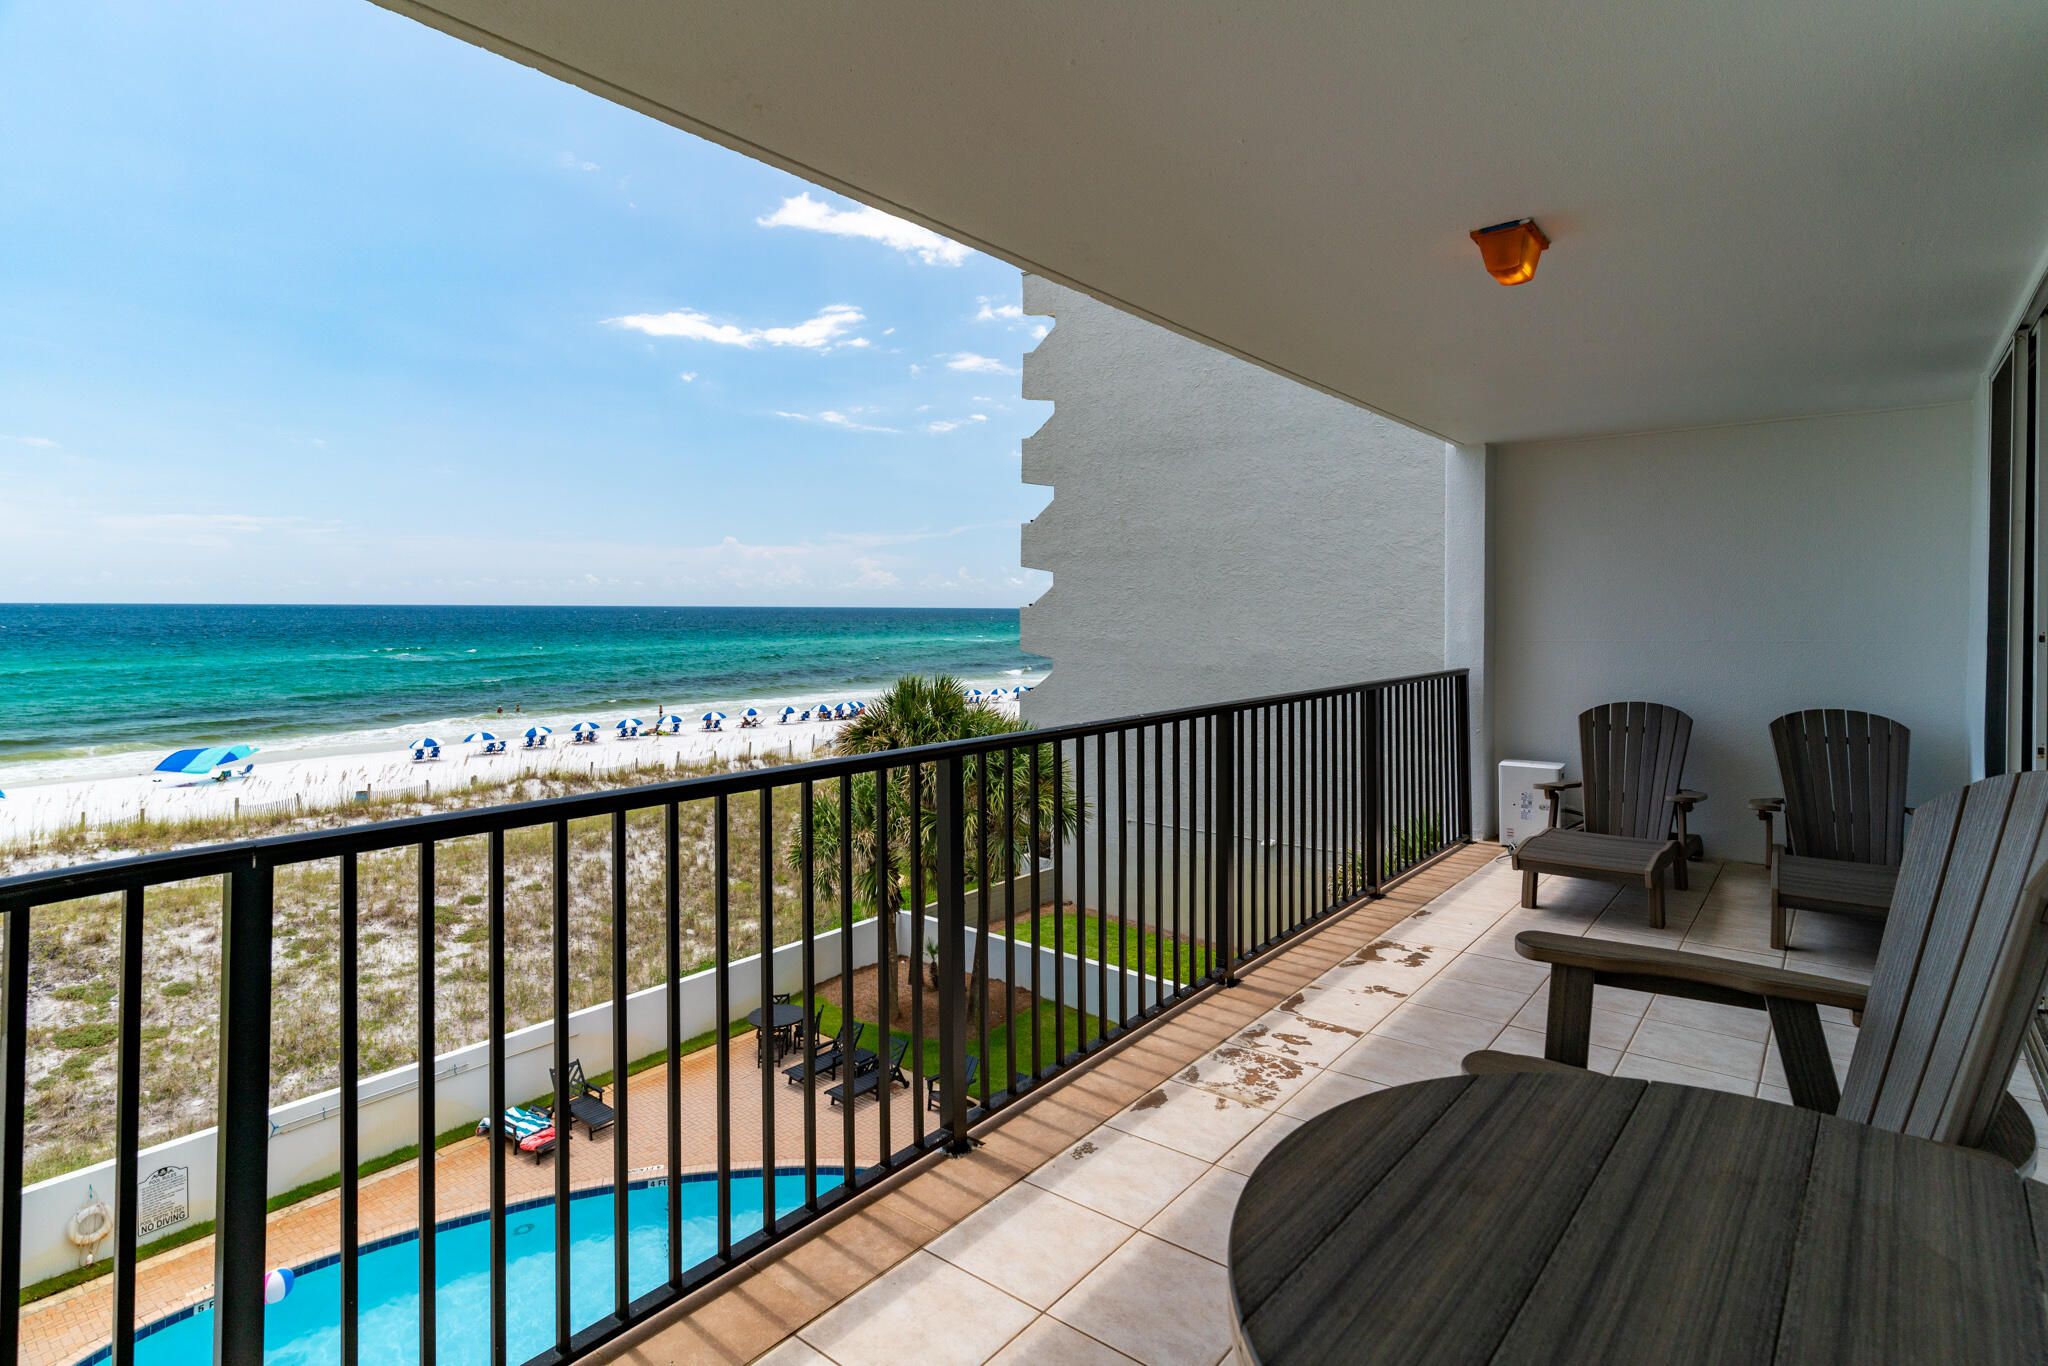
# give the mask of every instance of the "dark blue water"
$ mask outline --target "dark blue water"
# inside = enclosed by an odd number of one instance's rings
[[[555,713],[579,708],[689,711],[692,704],[873,689],[904,672],[948,671],[969,679],[1014,677],[1046,663],[1019,650],[1015,609],[665,608],[96,605],[0,605],[0,767],[36,760],[35,777],[85,776],[91,768],[63,761],[187,745],[307,740],[346,746],[350,736],[452,718]]]

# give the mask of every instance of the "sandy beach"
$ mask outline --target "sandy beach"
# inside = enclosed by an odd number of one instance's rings
[[[147,773],[20,785],[0,776],[0,844],[19,843],[60,829],[101,826],[143,818],[158,822],[274,811],[331,809],[348,805],[361,793],[376,795],[453,789],[479,782],[497,782],[526,773],[603,773],[637,767],[725,764],[775,756],[800,761],[829,747],[841,722],[780,722],[765,702],[744,702],[696,708],[728,712],[720,730],[708,731],[692,716],[680,733],[619,738],[613,713],[525,714],[431,723],[403,732],[413,739],[430,735],[443,741],[439,759],[416,763],[408,746],[334,750],[316,741],[258,750],[251,774],[222,782],[209,777]],[[462,744],[462,735],[485,729],[507,742],[505,753],[485,756],[482,743]],[[603,728],[596,742],[574,744],[569,727],[579,720],[595,721]],[[522,748],[524,731],[537,725],[553,728],[544,748]],[[750,704],[762,713],[759,727],[741,727],[741,716]],[[831,700],[866,701],[865,693],[825,693]],[[1007,698],[990,704],[1014,717],[1018,703]],[[788,704],[776,699],[773,712]]]

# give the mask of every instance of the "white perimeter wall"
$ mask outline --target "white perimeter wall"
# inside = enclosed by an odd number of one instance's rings
[[[1023,529],[1023,563],[1053,573],[1054,586],[1022,614],[1022,646],[1054,660],[1051,677],[1025,698],[1024,713],[1038,724],[1074,722],[1443,668],[1445,446],[1430,438],[1034,276],[1025,277],[1024,309],[1057,318],[1055,329],[1024,361],[1023,396],[1055,402],[1053,417],[1023,447],[1023,479],[1056,490],[1050,506]]]
[[[1917,802],[1970,780],[1970,680],[1981,677],[1982,617],[1971,595],[1977,405],[1958,405],[1591,440],[1502,445],[1492,449],[1489,507],[1490,669],[1495,757],[1563,759],[1577,777],[1576,714],[1596,702],[1636,699],[1675,703],[1696,721],[1685,780],[1711,794],[1696,823],[1712,854],[1758,859],[1761,834],[1746,799],[1780,792],[1766,727],[1775,716],[1800,707],[1839,706],[1885,713],[1913,728],[1909,800]]]

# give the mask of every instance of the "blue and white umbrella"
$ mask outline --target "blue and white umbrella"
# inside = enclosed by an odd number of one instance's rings
[[[192,748],[175,751],[157,764],[154,771],[172,773],[203,774],[215,767],[239,761],[258,751],[256,746],[238,745],[227,747]]]
[[[721,721],[727,718],[725,713],[715,711],[711,711],[704,714],[701,719],[706,722],[716,722]]]
[[[498,738],[495,734],[487,731],[480,731],[465,736],[463,743],[495,742]]]
[[[413,742],[411,747],[415,749],[437,749],[441,747],[441,742],[437,739],[430,737],[423,737]]]
[[[551,728],[545,726],[537,725],[527,729],[524,733],[524,737],[529,740],[538,739],[552,734]]]
[[[579,721],[571,726],[570,730],[574,733],[580,734],[588,732],[595,733],[601,729],[597,722]]]
[[[793,706],[785,706],[781,711],[780,715],[785,719],[798,714],[798,709]]]
[[[743,712],[743,716],[748,717],[756,717],[760,714],[757,709],[750,707]]]
[[[832,715],[832,704],[822,702],[815,705],[813,709],[816,715],[822,718]]]
[[[625,718],[615,723],[615,728],[622,732],[637,731],[644,727],[644,722],[638,718]]]

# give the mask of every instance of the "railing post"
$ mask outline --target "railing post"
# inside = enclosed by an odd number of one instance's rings
[[[1367,884],[1369,893],[1376,897],[1381,895],[1384,858],[1383,844],[1384,778],[1384,692],[1380,687],[1366,689],[1365,764],[1364,794],[1366,837]]]
[[[935,762],[935,797],[939,972],[939,1019],[941,1120],[948,1132],[944,1150],[956,1156],[970,1151],[974,1143],[967,1134],[968,1090],[965,1077],[967,993],[966,970],[964,880],[966,859],[962,767],[958,755],[949,755]]]
[[[1455,790],[1458,809],[1457,841],[1470,842],[1474,829],[1470,679],[1468,673],[1460,672],[1454,676],[1454,683],[1457,768]]]
[[[1222,984],[1232,988],[1239,983],[1234,971],[1237,934],[1236,870],[1237,818],[1237,751],[1240,716],[1237,710],[1227,708],[1217,713],[1215,766],[1214,861],[1216,888],[1218,953]]]
[[[214,1361],[220,1366],[261,1366],[263,1353],[271,1003],[271,909],[273,874],[268,866],[253,861],[228,873],[220,957],[221,1007],[214,1290]]]

